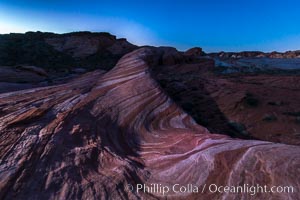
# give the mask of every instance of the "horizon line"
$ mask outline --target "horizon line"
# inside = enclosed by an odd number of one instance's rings
[[[278,53],[282,54],[284,53],[300,51],[300,49],[293,49],[282,51],[276,51],[278,50],[270,51],[264,51],[256,49],[254,50],[242,50],[228,51],[224,50],[214,51],[207,51],[207,52],[200,46],[192,46],[183,50],[178,47],[166,45],[160,45],[162,46],[156,45],[147,44],[145,45],[138,45],[131,42],[126,38],[124,37],[118,37],[118,36],[107,31],[96,31],[82,30],[66,32],[61,32],[43,31],[37,30],[33,31],[27,30],[29,31],[19,32],[0,32],[0,35],[19,34],[24,34],[32,32],[35,33],[39,32],[42,33],[49,33],[61,35],[65,34],[76,33],[104,33],[109,34],[116,37],[116,39],[125,39],[132,44],[137,46],[140,47],[152,46],[153,47],[169,47],[174,48],[178,51],[180,51],[184,52],[190,50],[188,49],[197,48],[201,48],[204,52],[209,54],[218,53],[234,53],[253,52],[258,52],[268,54],[274,53]]]

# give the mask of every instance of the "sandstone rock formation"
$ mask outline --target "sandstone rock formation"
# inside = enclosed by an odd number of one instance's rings
[[[117,37],[108,33],[76,32],[61,34],[37,32],[28,32],[24,34],[10,33],[12,34],[0,34],[0,66],[10,66],[14,67],[19,65],[36,66],[44,69],[48,72],[68,72],[75,68],[84,68],[89,71],[97,69],[108,70],[112,68],[122,56],[138,48],[137,46],[130,43],[124,38],[117,39]]]
[[[37,32],[28,32],[24,34],[11,33],[13,34],[0,34],[0,93],[13,91],[41,86],[53,85],[59,83],[65,82],[79,74],[95,70],[108,70],[112,68],[122,56],[138,48],[137,46],[130,43],[124,38],[117,39],[117,37],[108,33],[76,32],[61,34]]]
[[[97,71],[86,74],[77,79],[65,84],[54,86],[0,94],[0,175],[0,199],[166,199],[161,193],[148,193],[138,192],[134,186],[138,183],[150,185],[155,183],[170,186],[175,184],[186,185],[191,184],[201,187],[206,184],[228,185],[255,184],[271,186],[285,185],[299,187],[300,175],[300,147],[255,140],[232,139],[228,136],[210,133],[205,127],[199,125],[170,98],[153,77],[152,68],[162,64],[162,58],[171,57],[171,53],[162,48],[142,48],[124,56],[113,69],[105,73]],[[299,193],[259,193],[254,196],[244,193],[211,193],[204,189],[204,193],[165,193],[169,199],[299,199]],[[134,188],[127,187],[130,183]]]
[[[107,50],[113,54],[119,54],[123,55],[135,49],[137,47],[130,43],[125,39],[117,39],[116,36],[111,35],[108,33],[99,33],[77,32],[79,33],[74,33],[59,35],[55,37],[51,37],[44,39],[47,43],[54,47],[55,50],[66,53],[70,55],[75,58],[84,58],[95,54],[99,51],[103,51]]]
[[[188,49],[185,53],[185,55],[200,56],[206,55],[205,54],[202,49],[203,48],[197,47],[193,47],[195,48]]]
[[[48,75],[43,69],[33,66],[19,66],[15,67],[5,66],[0,66],[0,93],[8,92],[18,90],[27,89],[35,87],[38,87],[40,83],[47,80],[48,76]]]
[[[45,80],[47,77],[47,73],[42,69],[32,66],[20,66],[16,67],[0,66],[0,82],[5,82],[24,83],[28,82],[33,83],[39,82]]]

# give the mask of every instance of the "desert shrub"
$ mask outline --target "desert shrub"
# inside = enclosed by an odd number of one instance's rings
[[[193,91],[197,91],[198,89],[198,87],[191,87],[192,92]]]
[[[159,80],[159,82],[161,86],[162,88],[163,86],[163,88],[167,86],[168,82],[167,80],[163,79],[161,80]]]
[[[181,101],[183,99],[179,96],[181,95],[174,95],[173,100],[176,101]]]
[[[271,102],[266,103],[269,105],[276,106],[282,106],[284,103],[280,101],[276,101],[276,102],[271,101]]]
[[[298,112],[284,112],[283,114],[285,115],[297,117],[300,117],[300,111]]]
[[[194,119],[197,123],[202,125],[203,126],[207,126],[209,124],[208,119],[207,119],[202,116],[201,116],[200,112],[195,112],[197,113],[193,113],[192,115]]]
[[[268,114],[263,117],[263,121],[270,122],[278,120],[277,119],[277,117],[276,116],[271,114]]]
[[[190,112],[194,109],[194,105],[192,103],[188,102],[186,103],[184,103],[182,107],[189,112]]]
[[[254,95],[250,93],[246,93],[245,100],[245,102],[248,106],[255,107],[259,105],[259,101]]]
[[[242,135],[249,135],[249,134],[246,130],[246,126],[245,128],[244,124],[238,122],[230,121],[229,124],[230,128],[231,127],[236,131]]]

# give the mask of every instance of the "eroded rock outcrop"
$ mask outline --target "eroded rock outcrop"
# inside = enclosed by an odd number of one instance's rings
[[[204,56],[205,54],[205,52],[201,49],[203,48],[197,47],[193,47],[195,48],[188,49],[185,53],[185,55],[200,56]]]
[[[151,75],[151,66],[159,64],[165,55],[164,49],[142,48],[124,56],[113,69],[104,74],[98,71],[89,73],[67,84],[49,87],[32,89],[2,94],[0,96],[0,132],[2,140],[0,142],[0,199],[164,199],[161,193],[149,193],[137,192],[135,185],[139,183],[148,185],[159,184],[166,186],[192,184],[201,187],[205,184],[229,185],[256,184],[271,186],[280,185],[299,187],[300,147],[261,141],[233,139],[225,135],[212,134],[204,127],[199,125],[170,99]],[[175,193],[171,191],[167,194],[170,199],[277,199],[298,199],[298,193],[259,193],[254,196],[244,193],[235,194],[225,193],[211,193],[206,190],[202,193]],[[132,185],[134,189],[128,188],[128,184]]]
[[[42,32],[36,31],[38,32],[27,32],[24,34],[17,33],[5,34],[0,34],[0,66],[9,66],[13,67],[21,65],[34,66],[42,68],[51,75],[58,76],[60,72],[62,77],[62,73],[67,73],[67,74],[76,68],[83,68],[88,71],[92,71],[96,69],[107,70],[112,68],[122,56],[138,48],[138,46],[132,44],[123,38],[118,39],[116,36],[103,32],[89,32],[85,31],[81,32],[75,32],[60,34]]]
[[[115,35],[111,35],[108,33],[101,33],[77,32],[73,33],[58,35],[55,37],[49,37],[45,39],[46,43],[47,43],[54,47],[54,49],[58,51],[63,52],[75,58],[85,58],[89,56],[93,55],[100,51],[108,51],[113,54],[119,55],[123,55],[137,48],[136,46],[130,43],[125,39],[117,39]]]

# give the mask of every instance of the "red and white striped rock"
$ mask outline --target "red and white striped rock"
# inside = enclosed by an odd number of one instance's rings
[[[87,74],[67,84],[0,94],[0,199],[158,199],[166,198],[157,193],[151,194],[128,190],[127,184],[135,185],[139,183],[149,185],[153,183],[169,186],[177,183],[181,185],[193,184],[200,187],[204,184],[231,185],[251,184],[293,186],[298,189],[300,180],[300,147],[261,141],[233,139],[225,135],[212,134],[206,128],[199,125],[169,98],[151,76],[150,65],[156,65],[166,50],[151,48],[142,48],[124,56],[112,70],[104,74],[96,71]],[[298,199],[300,193],[260,193],[255,196],[250,196],[246,193],[232,194],[218,194],[206,192],[202,193],[168,193],[170,199]]]

